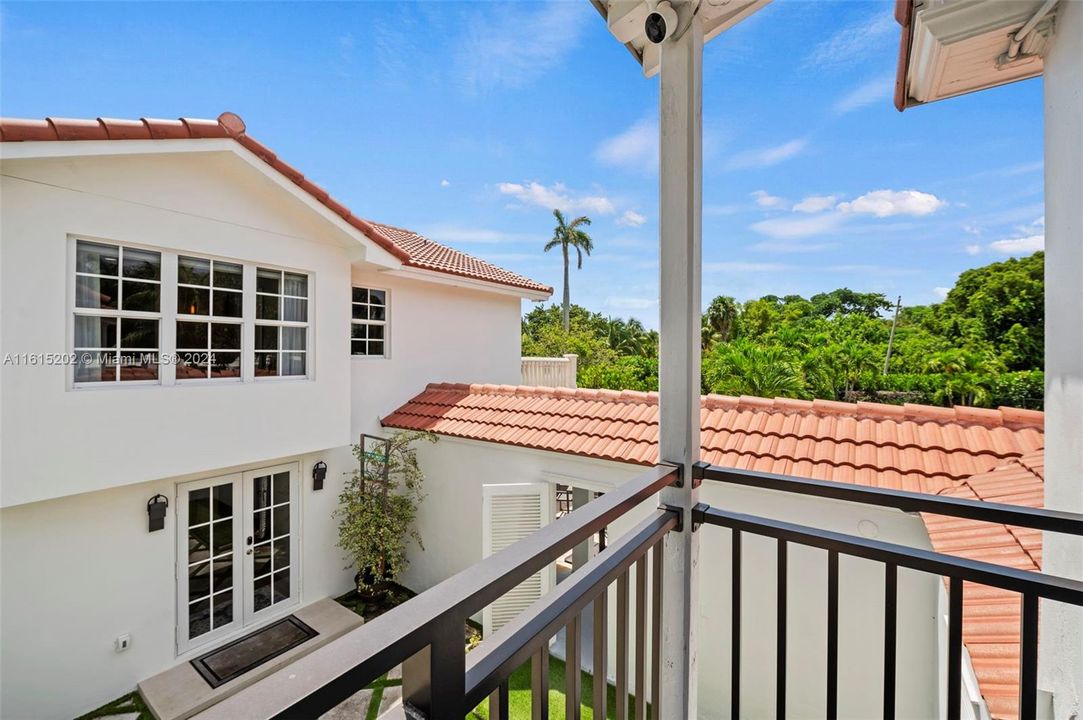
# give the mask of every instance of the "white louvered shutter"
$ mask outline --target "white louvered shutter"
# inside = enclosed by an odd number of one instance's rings
[[[552,484],[538,483],[483,485],[483,555],[487,557],[502,550],[534,532],[550,522],[553,516],[552,497],[554,491]],[[532,576],[485,608],[483,612],[483,629],[485,637],[489,636],[543,595],[552,587],[553,569],[551,565]]]

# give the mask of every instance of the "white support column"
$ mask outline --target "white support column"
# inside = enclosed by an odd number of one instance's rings
[[[660,718],[693,718],[697,716],[697,642],[695,630],[698,614],[698,537],[693,533],[690,513],[699,493],[692,487],[691,464],[699,459],[700,437],[701,210],[702,206],[702,71],[703,30],[700,21],[694,16],[682,34],[661,44],[660,125],[660,321],[660,456],[663,461],[683,466],[684,488],[668,488],[662,492],[662,502],[684,509],[684,531],[667,535],[664,551],[662,660]],[[678,11],[686,13],[691,2]]]
[[[1058,4],[1053,44],[1044,61],[1045,163],[1045,224],[1046,246],[1045,271],[1045,374],[1045,507],[1083,513],[1083,202],[1083,129],[1079,123],[1083,115],[1083,2],[1072,0]],[[1040,614],[1039,689],[1053,691],[1053,717],[1057,720],[1079,717],[1083,706],[1083,608],[1043,601]],[[1043,539],[1043,572],[1083,580],[1083,538],[1046,532]]]

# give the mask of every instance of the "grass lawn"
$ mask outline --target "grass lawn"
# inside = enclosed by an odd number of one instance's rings
[[[509,681],[509,714],[511,718],[531,718],[531,665],[527,663],[514,672]],[[565,720],[565,663],[558,658],[550,657],[549,684],[549,720]],[[583,671],[581,678],[582,697],[581,716],[583,720],[593,720],[593,710],[590,706],[593,699],[593,676]],[[607,695],[607,718],[615,718],[616,700],[615,686],[609,685]],[[467,717],[471,720],[489,720],[488,704],[486,700]],[[629,710],[628,717],[634,717],[633,700],[629,696]]]

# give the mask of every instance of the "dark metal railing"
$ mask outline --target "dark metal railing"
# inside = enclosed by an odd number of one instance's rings
[[[828,551],[827,658],[825,717],[838,717],[838,582],[840,554],[882,562],[885,568],[884,673],[883,718],[895,718],[898,581],[898,568],[902,567],[945,577],[949,586],[948,653],[946,710],[949,720],[958,720],[961,709],[963,602],[963,581],[969,581],[1022,594],[1021,617],[1020,718],[1034,718],[1037,710],[1037,643],[1039,598],[1083,606],[1083,582],[949,555],[700,505],[693,512],[693,525],[706,524],[729,528],[732,534],[732,615],[731,716],[740,717],[742,533],[771,537],[777,540],[778,576],[777,587],[776,716],[785,717],[786,683],[786,643],[787,547],[790,542]],[[697,464],[694,478],[932,514],[966,518],[1083,536],[1083,515],[1047,510],[809,480]]]
[[[547,686],[540,680],[548,661],[546,655],[549,641],[562,627],[566,633],[566,717],[578,717],[581,700],[580,669],[582,613],[593,602],[593,675],[596,679],[591,703],[595,717],[606,717],[606,657],[608,653],[608,588],[617,582],[617,716],[623,717],[621,698],[626,712],[628,694],[627,677],[620,672],[628,663],[627,638],[629,569],[635,564],[635,638],[637,650],[634,659],[636,716],[640,718],[645,702],[647,602],[648,573],[652,579],[651,628],[653,634],[652,673],[655,694],[659,677],[661,616],[661,540],[679,521],[674,511],[659,509],[570,576],[553,591],[539,600],[481,644],[467,656],[466,687],[466,707],[474,707],[492,694],[490,717],[507,718],[508,677],[527,661],[533,662],[535,683],[532,687],[532,699],[536,716],[548,717]],[[653,554],[652,573],[647,571],[648,551]]]
[[[404,663],[403,700],[429,718],[461,718],[490,693],[496,717],[507,718],[508,676],[533,656],[535,679],[544,690],[533,694],[547,699],[547,640],[563,626],[566,630],[568,696],[579,700],[579,646],[582,610],[594,599],[595,634],[606,631],[605,601],[608,584],[617,581],[618,607],[623,602],[626,624],[628,568],[636,563],[637,600],[646,597],[646,556],[651,547],[659,560],[661,538],[677,525],[677,512],[661,509],[616,541],[531,607],[466,656],[464,633],[466,620],[635,507],[678,480],[677,468],[660,464],[562,518],[276,672],[196,716],[203,720],[237,718],[308,718],[321,716],[399,664]],[[636,717],[642,720],[644,697],[642,657],[637,657]],[[643,647],[645,602],[637,602],[637,650]],[[653,633],[660,633],[660,602],[655,603]],[[660,573],[655,570],[654,593],[660,598]],[[599,654],[605,646],[605,635],[594,647]],[[602,680],[601,703],[605,705],[605,684]],[[618,718],[624,717],[620,709],[627,704],[618,702]],[[569,717],[579,717],[577,704]]]

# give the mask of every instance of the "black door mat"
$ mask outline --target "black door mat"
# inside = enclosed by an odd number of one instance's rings
[[[216,688],[238,677],[320,634],[292,614],[283,619],[207,653],[191,661],[192,665],[212,688]]]

